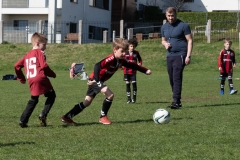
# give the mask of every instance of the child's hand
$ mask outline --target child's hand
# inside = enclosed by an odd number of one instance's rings
[[[236,64],[234,64],[233,67],[236,67]]]
[[[138,63],[139,66],[141,66],[141,63]]]
[[[146,74],[149,75],[151,74],[151,70],[147,70]]]
[[[219,66],[219,70],[222,70],[221,66],[220,68]]]
[[[88,80],[87,84],[90,85],[92,85],[96,83],[96,81],[94,80]]]

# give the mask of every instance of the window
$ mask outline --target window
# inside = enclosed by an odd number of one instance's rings
[[[26,27],[28,27],[28,21],[26,20],[14,20],[13,25],[15,30],[26,30]]]
[[[103,31],[108,30],[107,28],[103,28],[94,26],[89,26],[89,34],[88,38],[91,39],[99,40],[103,40]]]
[[[194,0],[184,0],[184,2],[194,2]]]
[[[78,0],[70,0],[70,2],[74,3],[78,3]]]
[[[89,0],[89,5],[94,7],[103,9],[108,10],[109,10],[109,0]]]
[[[77,33],[77,23],[74,23],[70,22],[69,29],[69,33]]]

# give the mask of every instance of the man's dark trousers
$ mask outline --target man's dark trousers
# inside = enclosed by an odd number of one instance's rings
[[[185,60],[186,56],[180,55],[176,55],[178,56],[167,56],[167,68],[170,82],[171,88],[172,86],[173,98],[174,102],[178,103],[182,103],[180,102],[181,98],[182,83],[183,77],[183,72],[185,65]]]

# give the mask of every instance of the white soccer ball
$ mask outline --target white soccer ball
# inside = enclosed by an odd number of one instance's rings
[[[170,114],[167,110],[163,109],[157,109],[153,115],[153,119],[155,123],[160,124],[165,124],[170,122]]]

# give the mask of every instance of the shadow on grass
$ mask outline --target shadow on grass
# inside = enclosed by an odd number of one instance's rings
[[[223,106],[236,105],[240,105],[240,103],[228,103],[224,104],[209,104],[203,105],[197,106],[199,105],[195,106],[190,106],[186,108],[191,108],[204,107],[216,107]]]
[[[0,149],[2,147],[6,147],[11,146],[12,147],[16,145],[20,145],[27,144],[27,145],[31,144],[35,144],[35,142],[17,142],[13,143],[0,143]]]

